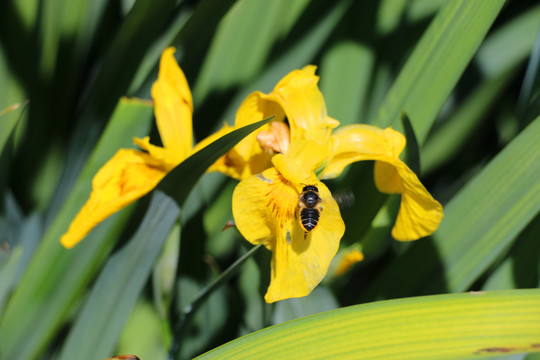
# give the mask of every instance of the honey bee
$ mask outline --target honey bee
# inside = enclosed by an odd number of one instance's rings
[[[322,200],[319,195],[318,188],[313,185],[307,185],[303,187],[303,188],[299,198],[299,203],[298,205],[301,223],[302,226],[305,232],[305,236],[317,226],[322,208],[321,204]]]

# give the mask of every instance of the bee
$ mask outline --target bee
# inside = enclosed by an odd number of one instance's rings
[[[299,203],[298,205],[301,223],[302,226],[305,232],[305,236],[317,226],[322,208],[321,204],[322,200],[319,195],[318,188],[313,185],[307,185],[303,187],[303,188],[299,198]]]

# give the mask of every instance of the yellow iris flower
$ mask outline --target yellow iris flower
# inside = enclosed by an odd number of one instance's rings
[[[61,238],[61,244],[67,248],[71,248],[84,238],[95,226],[111,215],[127,206],[151,191],[168,172],[185,159],[223,134],[223,131],[210,137],[193,147],[193,138],[192,121],[193,107],[191,91],[184,74],[178,65],[174,57],[175,48],[167,48],[161,55],[159,72],[157,81],[152,86],[151,93],[154,103],[154,112],[163,147],[150,144],[148,136],[142,139],[134,138],[134,142],[144,151],[140,151],[133,149],[121,149],[98,171],[92,182],[92,191],[88,200],[75,217],[68,230]]]
[[[321,179],[339,176],[345,167],[354,161],[375,160],[375,182],[380,192],[401,194],[401,206],[392,234],[397,240],[406,241],[428,236],[436,230],[443,216],[442,207],[427,191],[417,177],[399,157],[405,145],[405,137],[391,128],[383,129],[368,125],[351,125],[331,132],[340,122],[328,117],[323,97],[317,85],[316,66],[307,66],[289,74],[279,82],[270,94],[255,92],[244,101],[237,114],[235,127],[242,126],[276,114],[275,120],[243,140],[210,168],[241,180],[233,193],[233,213],[238,229],[247,240],[254,244],[262,243],[272,252],[271,281],[265,298],[267,302],[308,295],[326,274],[330,262],[337,252],[345,227],[336,203],[327,187],[316,177],[316,172],[321,174]],[[315,228],[307,233],[302,226],[299,209],[300,195],[306,185],[316,185],[321,201],[320,217]]]

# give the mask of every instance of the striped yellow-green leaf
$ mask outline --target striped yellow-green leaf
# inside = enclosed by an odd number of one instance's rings
[[[307,317],[264,329],[228,343],[201,356],[197,359],[337,359],[449,359],[478,358],[502,354],[540,351],[540,289],[438,295],[377,302],[344,308]]]

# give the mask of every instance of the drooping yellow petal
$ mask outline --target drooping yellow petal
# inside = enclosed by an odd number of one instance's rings
[[[380,191],[390,193],[401,193],[401,203],[397,219],[392,231],[392,235],[396,240],[405,241],[415,240],[432,234],[438,227],[443,217],[443,210],[441,204],[435,200],[422,184],[416,175],[405,163],[398,159],[391,161],[388,158],[388,162],[376,162],[375,167],[375,183]]]
[[[346,166],[354,162],[366,160],[376,160],[375,157],[385,156],[391,158],[398,158],[405,146],[405,137],[398,132],[390,128],[384,129],[369,125],[361,124],[356,124],[343,127],[338,129],[333,133],[332,137],[336,142],[334,153],[329,155],[329,160],[322,176],[327,179],[334,178],[340,175]]]
[[[188,157],[192,153],[193,139],[192,119],[193,109],[192,96],[186,79],[184,74],[178,65],[174,57],[175,48],[170,47],[165,50],[161,56],[159,73],[157,81],[152,86],[151,93],[155,106],[154,110],[158,128],[162,142],[165,148],[174,154],[178,163]]]
[[[337,252],[339,246],[339,242],[345,231],[345,226],[341,217],[338,206],[326,186],[322,183],[318,183],[319,194],[322,199],[322,208],[318,225],[306,236],[300,225],[299,215],[295,217],[290,227],[284,226],[276,226],[276,243],[272,258],[271,273],[271,282],[265,296],[267,303],[289,298],[306,296],[319,284],[326,274],[331,261]],[[287,232],[290,231],[289,238]]]
[[[238,184],[233,195],[233,212],[237,227],[244,237],[253,244],[263,243],[267,248],[273,251],[271,275],[271,281],[265,299],[268,303],[288,298],[307,296],[325,275],[331,260],[336,253],[345,228],[337,204],[324,184],[316,182],[323,203],[318,225],[306,235],[300,224],[298,207],[300,191],[294,184],[286,179],[273,167],[258,175],[249,177]],[[294,183],[301,182],[298,178]]]
[[[332,178],[338,176],[346,166],[353,162],[367,160],[375,160],[375,182],[379,190],[386,193],[398,193],[402,195],[400,210],[392,234],[395,239],[403,241],[415,240],[432,234],[438,227],[443,216],[442,206],[429,193],[421,183],[418,178],[398,156],[405,146],[405,137],[391,128],[383,129],[368,125],[351,125],[338,130],[333,136],[337,143],[335,153],[330,156],[329,162],[323,173],[323,178]]]
[[[62,237],[60,241],[67,248],[72,248],[81,240],[99,223],[114,213],[120,210],[151,191],[166,174],[165,170],[159,166],[159,163],[148,154],[134,150],[120,149],[99,171],[94,178],[92,184],[92,191],[89,199],[76,216],[68,230]]]

